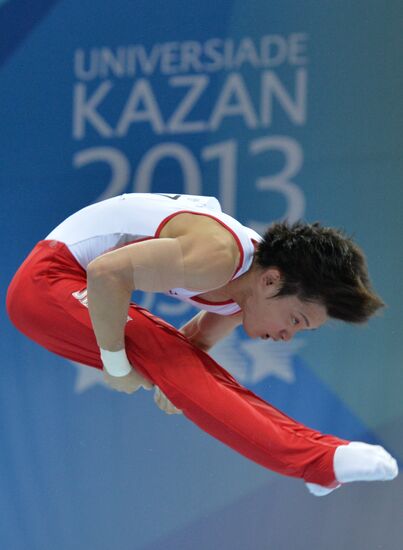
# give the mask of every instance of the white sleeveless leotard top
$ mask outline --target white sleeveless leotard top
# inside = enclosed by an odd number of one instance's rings
[[[158,238],[165,224],[175,215],[186,212],[212,217],[224,226],[234,236],[240,251],[240,261],[232,279],[239,277],[249,269],[252,263],[255,243],[259,242],[262,238],[259,234],[222,212],[220,204],[216,198],[190,195],[128,193],[93,204],[80,210],[66,219],[47,236],[45,240],[55,240],[65,243],[77,261],[85,270],[92,260],[106,252],[120,247],[150,238]],[[207,290],[199,291],[176,288],[166,293],[177,299],[190,303],[197,308],[223,315],[230,315],[240,312],[238,304],[230,300],[225,302],[209,302],[196,295],[207,292]]]

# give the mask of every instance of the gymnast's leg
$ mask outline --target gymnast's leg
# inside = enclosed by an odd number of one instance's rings
[[[194,346],[175,328],[135,304],[131,304],[125,332],[126,351],[130,361],[146,378],[158,386],[186,416],[204,430],[250,459],[268,468],[283,474],[301,478],[308,482],[332,489],[355,474],[344,460],[347,478],[336,477],[334,465],[337,450],[347,446],[347,441],[312,430],[291,419],[243,387],[208,355]],[[84,301],[86,281],[85,273],[62,243],[55,244],[53,250],[49,241],[44,241],[37,246],[17,273],[10,286],[7,297],[7,308],[11,319],[22,332],[51,351],[67,358],[101,369],[102,365],[89,314]]]

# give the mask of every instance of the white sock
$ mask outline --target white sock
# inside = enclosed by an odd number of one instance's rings
[[[361,442],[351,442],[347,445],[342,445],[337,448],[334,457],[334,469],[336,479],[341,483],[345,483],[357,481],[393,480],[398,474],[398,468],[396,460],[382,447],[378,445],[372,445]],[[329,488],[313,483],[306,483],[307,488],[312,495],[319,496],[324,496],[329,494],[342,485],[333,488]]]
[[[392,480],[398,475],[398,468],[396,460],[382,447],[378,445],[372,445],[361,442],[351,442],[347,445],[339,446],[336,450],[334,458],[334,465],[335,477],[339,482],[343,483],[359,481]]]
[[[332,492],[341,486],[342,485],[339,485],[333,488],[329,488],[322,486],[318,484],[312,483],[307,482],[306,485],[310,493],[316,496],[325,496]]]

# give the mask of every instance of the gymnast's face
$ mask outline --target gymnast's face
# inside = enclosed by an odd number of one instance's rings
[[[273,267],[265,270],[258,270],[255,274],[252,289],[243,305],[243,326],[247,334],[252,338],[257,338],[289,341],[295,334],[303,330],[311,330],[316,329],[323,325],[328,319],[325,307],[318,303],[302,301],[295,296],[287,296],[275,297],[281,287],[281,276],[279,271]]]

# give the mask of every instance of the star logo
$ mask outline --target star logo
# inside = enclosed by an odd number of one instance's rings
[[[99,369],[90,367],[73,361],[68,361],[76,368],[77,374],[74,387],[74,393],[79,394],[83,393],[93,387],[93,386],[100,385],[104,387],[107,387],[103,379],[103,372]]]
[[[264,379],[273,376],[289,384],[295,383],[296,378],[293,365],[293,358],[305,344],[303,340],[295,339],[289,342],[280,342],[257,340],[242,339],[236,331],[217,344],[212,350],[211,355],[221,366],[227,370],[241,383],[252,385],[256,385]],[[103,373],[98,369],[89,367],[76,362],[70,361],[77,370],[77,375],[74,388],[75,394],[80,394],[97,385],[107,387],[103,379]]]
[[[253,385],[270,376],[274,376],[289,384],[294,383],[296,379],[293,364],[293,358],[297,353],[305,344],[303,340],[296,339],[289,342],[275,342],[271,340],[248,340],[241,338],[235,332],[229,336],[214,347],[211,353],[212,357],[222,366],[232,374],[236,379],[242,383]]]

